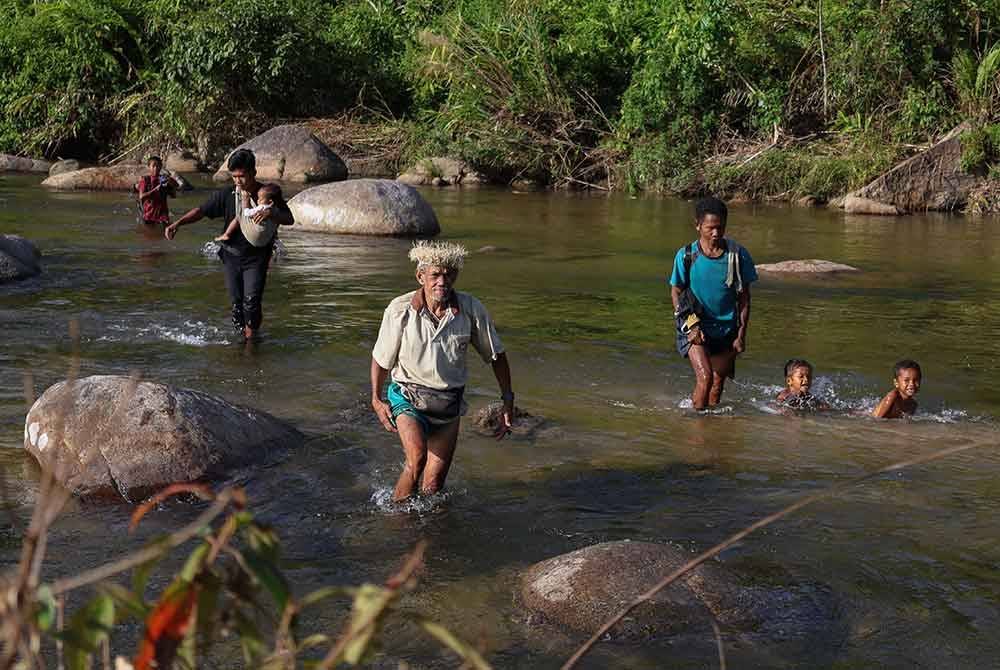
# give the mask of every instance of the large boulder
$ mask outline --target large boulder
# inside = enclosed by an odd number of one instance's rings
[[[289,124],[273,128],[236,148],[252,150],[256,157],[257,176],[261,181],[280,180],[296,182],[320,182],[345,180],[348,175],[347,167],[341,158],[304,126]],[[231,177],[226,167],[228,157],[213,177],[217,181],[226,181]]]
[[[841,206],[847,214],[877,215],[888,216],[893,216],[905,213],[894,205],[863,197],[852,194],[848,194],[843,200]]]
[[[848,265],[820,259],[805,259],[801,260],[790,260],[767,264],[756,264],[756,271],[764,273],[814,275],[824,275],[859,272],[858,268]]]
[[[286,449],[302,443],[303,435],[293,427],[265,413],[237,405],[204,393],[120,376],[92,376],[74,382],[60,382],[46,390],[29,411],[25,421],[24,446],[43,467],[53,467],[59,482],[79,495],[118,493],[126,497],[140,496],[167,484],[225,477],[238,469],[271,461]]]
[[[31,242],[22,237],[16,235],[0,234],[0,283],[33,276],[41,272],[40,262],[41,254]]]
[[[53,175],[48,177],[42,182],[42,186],[59,190],[129,191],[133,189],[142,177],[148,173],[148,167],[141,164],[128,163],[113,166],[85,168]]]
[[[185,150],[179,150],[168,153],[164,159],[164,167],[173,172],[185,172],[190,173],[202,171],[203,166],[199,160],[192,152]]]
[[[360,179],[321,185],[301,191],[288,202],[295,217],[295,229],[299,230],[348,234],[402,236],[432,236],[440,233],[440,227],[433,209],[415,188],[394,180],[374,179]]]
[[[691,559],[692,555],[668,545],[644,542],[619,541],[594,545],[535,564],[522,577],[520,594],[523,604],[552,622],[582,633],[593,633],[607,620],[667,575]],[[705,563],[686,574],[630,614],[614,631],[614,635],[633,639],[680,633],[692,627],[703,627],[710,614],[721,624],[736,628],[751,628],[757,624],[756,615],[745,607],[743,594],[732,576],[718,566]]]
[[[826,643],[845,634],[839,607],[828,586],[792,580],[780,568],[760,583],[747,583],[736,573],[711,560],[686,573],[634,610],[610,632],[613,638],[644,639],[687,634],[703,637],[713,617],[726,632],[748,641],[772,641],[818,637]],[[531,618],[537,623],[551,623],[587,635],[694,556],[673,546],[646,542],[617,541],[594,545],[535,564],[522,575],[519,601],[535,613]]]
[[[35,159],[5,154],[0,154],[0,172],[5,171],[25,172],[34,173],[46,173],[50,170],[51,163],[41,159]]]
[[[852,213],[892,214],[933,210],[949,211],[963,208],[968,200],[970,192],[982,181],[982,176],[966,171],[962,166],[962,154],[961,135],[968,129],[964,124],[953,130],[929,149],[897,165],[851,195],[861,200],[865,207],[856,209]],[[879,203],[896,209],[880,208],[875,211],[863,201]],[[851,202],[849,197],[845,207]]]

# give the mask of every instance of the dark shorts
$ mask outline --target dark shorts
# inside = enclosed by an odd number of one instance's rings
[[[709,356],[731,350],[737,335],[737,331],[735,329],[720,338],[711,338],[706,336],[706,346]],[[677,335],[676,342],[678,353],[687,359],[689,349],[691,345],[687,338],[688,337],[677,328]]]

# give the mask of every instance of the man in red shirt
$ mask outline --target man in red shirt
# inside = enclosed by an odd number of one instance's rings
[[[151,156],[148,162],[149,174],[142,177],[137,186],[142,213],[143,223],[152,225],[159,224],[165,225],[170,223],[170,219],[167,198],[175,196],[178,183],[174,178],[166,174],[161,174],[162,168],[162,159],[157,156]]]

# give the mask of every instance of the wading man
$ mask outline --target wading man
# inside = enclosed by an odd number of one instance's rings
[[[249,219],[244,220],[221,246],[218,254],[224,266],[226,283],[232,303],[232,319],[235,329],[249,339],[257,333],[262,320],[262,301],[269,263],[274,247],[277,225],[293,225],[293,217],[285,200],[278,195],[272,206],[258,211]],[[258,193],[264,185],[256,180],[255,157],[252,151],[243,149],[233,152],[226,165],[233,179],[233,186],[218,190],[199,207],[189,211],[165,229],[166,239],[173,239],[179,227],[193,223],[203,218],[223,218],[223,231],[236,216],[242,216],[247,202],[252,207],[257,205]]]
[[[747,250],[725,236],[728,212],[725,203],[715,198],[704,198],[696,204],[695,226],[699,238],[677,251],[670,280],[672,301],[677,330],[676,341],[678,352],[690,361],[696,380],[692,396],[693,407],[699,411],[720,403],[726,377],[734,377],[736,357],[746,349],[750,310],[750,286],[758,277],[753,261]]]
[[[456,446],[460,420],[466,409],[463,394],[467,379],[466,355],[470,344],[492,368],[501,389],[502,417],[496,435],[499,440],[510,432],[514,403],[508,361],[492,320],[482,303],[471,295],[453,290],[453,286],[463,265],[466,250],[457,244],[440,242],[418,242],[408,255],[416,265],[417,290],[395,298],[384,311],[371,365],[372,407],[386,430],[398,433],[405,457],[405,464],[394,490],[394,501],[404,500],[418,490],[426,495],[443,489]],[[382,391],[391,370],[391,380],[383,400]]]

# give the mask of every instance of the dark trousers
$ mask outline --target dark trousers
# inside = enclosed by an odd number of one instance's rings
[[[234,328],[241,333],[246,325],[254,330],[258,329],[262,320],[262,299],[271,253],[238,256],[221,249],[219,254],[223,263],[227,288],[230,295],[232,306],[232,317]]]

